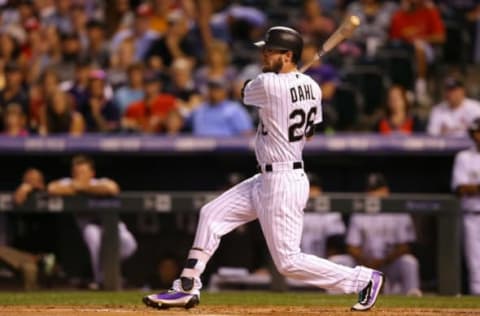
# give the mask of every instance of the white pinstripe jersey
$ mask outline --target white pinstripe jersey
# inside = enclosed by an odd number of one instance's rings
[[[272,72],[261,74],[246,85],[243,100],[245,104],[258,107],[260,120],[255,141],[255,151],[257,160],[260,164],[280,162],[302,161],[302,152],[306,139],[313,125],[322,122],[321,90],[317,83],[307,75],[296,71],[294,72],[276,74]]]

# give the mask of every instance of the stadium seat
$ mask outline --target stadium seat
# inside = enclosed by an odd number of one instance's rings
[[[389,45],[379,49],[377,55],[380,63],[391,83],[401,85],[409,90],[413,90],[415,79],[414,63],[413,62],[414,58],[412,49],[405,46],[397,46]]]
[[[383,70],[379,66],[373,65],[355,65],[342,70],[342,80],[358,88],[363,98],[363,108],[362,110],[363,114],[369,115],[375,112],[383,103],[387,80]]]
[[[341,83],[336,89],[332,102],[333,107],[337,113],[338,116],[336,121],[335,128],[338,130],[350,130],[354,128],[358,120],[361,110],[362,99],[361,95],[357,89],[352,85],[348,83]]]

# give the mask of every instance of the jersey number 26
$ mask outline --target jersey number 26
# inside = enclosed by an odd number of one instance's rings
[[[314,122],[315,116],[317,112],[317,107],[311,107],[307,115],[303,109],[295,109],[290,113],[289,118],[295,122],[289,126],[288,131],[289,142],[294,142],[298,141],[302,139],[304,135],[308,137],[312,136],[314,132]]]

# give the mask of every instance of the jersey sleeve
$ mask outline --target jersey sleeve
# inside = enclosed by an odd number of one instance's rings
[[[268,103],[268,99],[265,87],[265,82],[264,77],[261,75],[249,82],[248,82],[244,89],[244,96],[243,100],[244,104],[252,106],[260,107],[264,107]]]
[[[469,177],[467,165],[468,165],[467,161],[466,161],[464,152],[459,152],[455,157],[455,158],[452,170],[452,176],[451,189],[454,191],[461,185],[469,184]]]

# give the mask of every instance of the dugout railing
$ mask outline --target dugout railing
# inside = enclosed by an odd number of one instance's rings
[[[37,194],[30,197],[22,207],[13,207],[11,192],[0,193],[0,212],[58,213],[67,212],[96,212],[101,215],[104,231],[102,253],[102,260],[104,267],[104,286],[106,290],[121,290],[118,230],[119,213],[134,213],[147,212],[160,213],[183,212],[198,212],[201,206],[216,196],[217,192],[125,192],[114,198],[68,197],[59,197]],[[329,193],[310,201],[307,211],[323,213],[332,211],[345,213],[360,212],[372,213],[385,212],[405,212],[413,214],[428,214],[436,217],[437,233],[437,256],[436,260],[438,275],[438,293],[445,295],[455,295],[461,292],[461,236],[459,202],[453,195],[433,194],[393,194],[387,198],[381,199],[366,196],[362,194]]]

